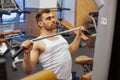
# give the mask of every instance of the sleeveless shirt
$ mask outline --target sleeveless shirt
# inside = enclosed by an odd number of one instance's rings
[[[72,80],[71,70],[72,66],[72,62],[71,57],[69,50],[68,44],[66,40],[60,35],[58,35],[58,39],[57,40],[53,40],[43,39],[42,40],[45,44],[45,51],[40,55],[39,60],[44,70],[52,70],[56,75],[59,80]]]

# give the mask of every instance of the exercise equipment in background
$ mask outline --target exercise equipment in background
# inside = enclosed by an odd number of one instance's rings
[[[15,30],[11,32],[4,32],[0,34],[5,37],[2,38],[4,38],[4,42],[2,43],[1,44],[0,50],[4,53],[2,53],[0,54],[3,55],[7,52],[6,51],[2,48],[6,47],[6,50],[10,51],[11,55],[14,55],[16,51],[17,48],[19,48],[20,44],[18,44],[14,42],[13,43],[13,38],[17,38],[21,36],[18,34],[22,31],[20,30]],[[17,70],[16,63],[22,62],[23,60],[18,58],[17,56],[12,63],[12,66],[13,70]],[[2,51],[4,50],[4,52]],[[4,45],[3,46],[3,44],[4,44]]]
[[[11,54],[12,55],[15,53],[17,48],[19,48],[20,44],[25,40],[30,38],[29,37],[21,33],[23,32],[20,30],[18,30],[18,27],[21,13],[30,13],[29,11],[25,11],[21,10],[15,0],[0,0],[0,18],[2,22],[2,18],[1,18],[3,14],[5,14],[9,15],[14,12],[18,13],[17,14],[14,22],[14,26],[13,29],[9,29],[1,30],[0,37],[1,41],[0,39],[0,55],[3,56],[7,53],[8,50]],[[19,59],[17,56],[12,63],[12,66],[13,70],[17,70],[16,63],[18,63],[22,61],[22,59]],[[1,23],[0,25],[2,25]],[[22,37],[22,41],[21,39]],[[9,57],[11,57],[10,55]]]
[[[4,39],[0,41],[0,56],[4,55],[8,49],[6,43],[4,42],[5,40]],[[1,37],[0,39],[2,39]],[[3,40],[4,40],[4,41],[3,42]]]
[[[63,8],[63,0],[59,1],[58,4],[57,2],[58,6],[57,14],[58,12],[57,16],[59,24],[60,27],[58,27],[57,32],[64,31],[68,29],[71,29],[76,27],[72,25],[72,24],[65,20],[63,20],[63,14],[62,16],[63,11],[67,11],[65,10],[69,11],[72,9],[67,8]],[[65,34],[62,34],[62,36],[69,42],[67,43],[71,43],[72,42],[74,38],[76,33],[76,31],[68,33]],[[87,36],[83,34],[82,36],[82,40],[86,42],[88,39],[88,37]],[[73,34],[74,32],[75,34]]]
[[[82,55],[75,58],[75,63],[81,65],[82,66],[84,70],[82,71],[84,71],[84,75],[80,76],[80,80],[91,80],[92,73],[93,65],[94,58],[88,57],[90,56]],[[89,38],[87,44],[87,45],[89,48],[93,48],[96,36],[96,34],[92,34]]]
[[[82,75],[80,76],[80,80],[91,80],[92,72],[93,62],[93,58],[87,57],[89,56],[82,55],[80,56],[79,56],[75,59],[75,63],[78,64],[79,64],[83,67],[84,71],[84,75]]]

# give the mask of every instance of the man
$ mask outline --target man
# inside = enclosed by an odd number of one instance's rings
[[[28,74],[32,71],[33,71],[38,61],[40,62],[44,70],[50,70],[54,71],[54,72],[59,80],[72,80],[71,70],[72,66],[71,54],[72,56],[77,50],[78,49],[83,29],[81,27],[81,30],[78,30],[78,33],[75,38],[71,44],[68,44],[66,40],[60,35],[59,35],[52,37],[44,39],[34,42],[30,40],[23,42],[21,46],[27,49],[24,50],[24,59],[22,64],[24,72]],[[56,29],[57,23],[56,25],[56,21],[53,15],[50,11],[49,9],[45,9],[37,13],[36,18],[37,23],[40,28],[41,32],[40,36],[39,37],[45,36],[51,34],[53,34],[53,30]]]

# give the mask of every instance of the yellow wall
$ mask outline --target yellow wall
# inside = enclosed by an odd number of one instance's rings
[[[97,12],[98,10],[98,9],[95,4],[93,0],[76,0],[76,7],[75,20],[75,26],[77,26],[84,25],[88,18],[89,17],[87,17],[90,12]]]

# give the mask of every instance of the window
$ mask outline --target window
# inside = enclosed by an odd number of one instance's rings
[[[14,22],[17,15],[17,12],[14,12],[10,13],[10,15],[3,14],[2,17],[2,23],[13,23]],[[20,9],[23,10],[24,8],[24,0],[15,0],[15,1]],[[18,21],[23,22],[24,22],[24,14],[23,12],[20,16],[20,20]]]

